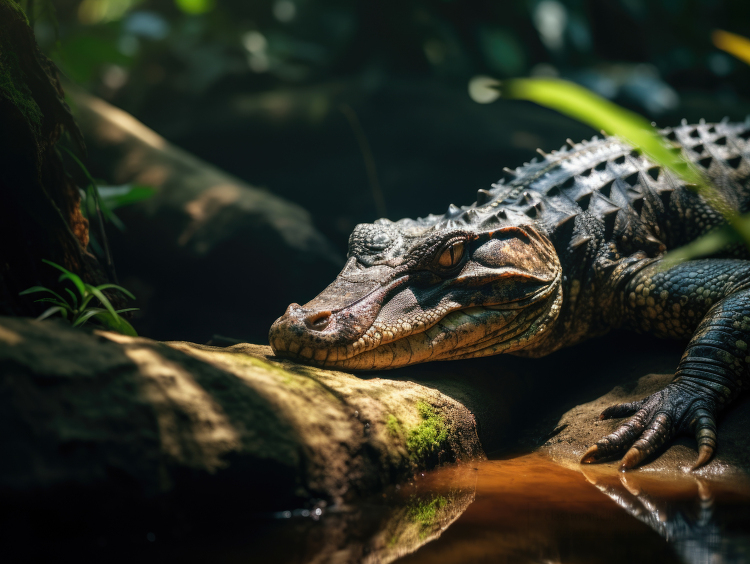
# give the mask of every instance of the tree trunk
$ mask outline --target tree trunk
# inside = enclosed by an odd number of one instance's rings
[[[55,289],[58,272],[41,262],[48,259],[78,274],[87,282],[100,283],[106,278],[96,258],[87,251],[89,235],[88,223],[81,213],[79,190],[65,170],[56,145],[66,132],[76,148],[83,152],[83,140],[65,101],[55,65],[39,50],[24,13],[12,0],[0,0],[0,314],[21,315],[36,315],[44,309],[43,305],[35,303],[35,296],[19,296],[19,292],[37,284]]]

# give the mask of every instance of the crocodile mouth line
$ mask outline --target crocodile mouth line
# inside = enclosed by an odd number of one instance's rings
[[[344,345],[317,348],[308,343],[300,343],[294,340],[277,336],[271,342],[276,355],[323,367],[361,370],[384,369],[433,360],[447,360],[453,358],[467,358],[504,352],[523,341],[525,335],[538,319],[549,317],[549,310],[554,309],[552,317],[556,318],[559,308],[559,299],[551,299],[552,295],[560,290],[561,275],[559,272],[554,280],[536,294],[525,299],[496,306],[469,306],[447,311],[435,316],[436,310],[430,312],[435,318],[428,323],[415,323],[399,319],[386,325],[376,318],[364,334],[355,341]],[[544,332],[546,324],[542,321],[541,330],[534,333]]]

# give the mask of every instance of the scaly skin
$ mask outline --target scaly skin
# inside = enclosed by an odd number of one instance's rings
[[[586,463],[622,455],[622,468],[634,467],[679,432],[694,432],[700,446],[696,467],[708,462],[716,446],[716,417],[750,382],[748,345],[750,338],[750,267],[747,249],[737,244],[711,259],[688,262],[666,269],[659,263],[666,250],[680,246],[723,223],[723,217],[678,179],[615,138],[595,139],[587,143],[575,144],[511,171],[490,190],[480,190],[475,204],[461,208],[451,205],[446,215],[358,225],[350,236],[348,263],[334,282],[304,307],[293,303],[271,328],[268,338],[276,354],[321,366],[355,370],[385,369],[432,360],[448,360],[506,353],[537,357],[621,326],[660,337],[691,340],[670,386],[638,403],[610,407],[601,418],[632,416],[614,432],[591,447],[581,460]],[[702,124],[663,130],[666,139],[706,173],[729,206],[744,212],[750,207],[750,124]]]

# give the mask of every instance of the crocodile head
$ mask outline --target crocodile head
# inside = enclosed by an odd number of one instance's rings
[[[551,241],[532,223],[511,224],[497,219],[485,228],[472,226],[482,222],[445,220],[435,223],[431,215],[425,220],[378,221],[373,224],[359,224],[350,237],[348,259],[343,270],[332,284],[304,306],[293,303],[270,329],[269,339],[275,355],[321,366],[357,370],[384,369],[422,362],[484,356],[526,348],[538,342],[557,317],[562,299],[560,262]]]

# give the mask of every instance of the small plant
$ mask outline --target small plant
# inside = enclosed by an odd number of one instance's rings
[[[129,322],[118,314],[139,309],[131,308],[116,310],[102,291],[109,289],[118,290],[131,299],[136,299],[133,294],[121,286],[114,284],[104,284],[97,286],[93,286],[84,282],[80,277],[54,262],[43,260],[43,262],[61,271],[58,281],[62,282],[66,280],[70,281],[76,289],[78,295],[69,288],[64,288],[70,297],[69,300],[50,289],[42,286],[35,286],[19,293],[25,295],[41,292],[51,293],[55,297],[46,297],[36,300],[36,302],[46,302],[53,305],[36,319],[42,320],[59,313],[64,318],[74,327],[78,327],[93,319],[97,321],[107,328],[129,336],[137,336],[136,331]],[[103,307],[93,307],[89,304],[95,297]]]

